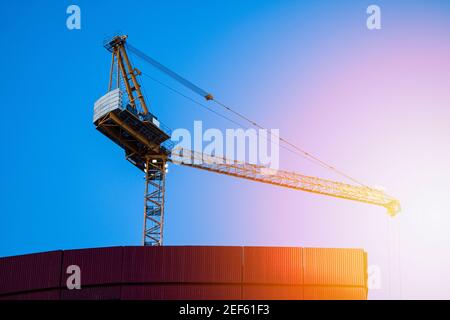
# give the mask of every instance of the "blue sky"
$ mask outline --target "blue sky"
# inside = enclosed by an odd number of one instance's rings
[[[2,134],[0,256],[48,250],[85,247],[139,244],[141,239],[143,175],[123,159],[122,151],[95,130],[91,122],[93,102],[106,92],[110,58],[102,44],[103,39],[117,32],[127,33],[135,46],[212,92],[223,92],[232,103],[249,100],[238,98],[246,96],[247,86],[261,75],[266,75],[264,65],[273,53],[257,46],[280,37],[279,25],[292,6],[291,2],[251,1],[174,1],[169,5],[164,1],[129,1],[125,7],[122,1],[77,1],[82,13],[82,30],[70,32],[66,27],[66,8],[71,2],[36,1],[25,4],[14,2],[1,9],[4,45],[2,53],[5,62],[1,88],[4,111]],[[241,182],[175,167],[169,176],[166,239],[167,243],[208,244],[258,242],[258,237],[248,239],[232,236],[238,227],[233,222],[242,202],[238,194],[225,195],[229,189],[235,189]],[[228,124],[151,83],[143,83],[152,109],[164,123],[173,128],[184,127],[191,128],[194,120],[203,120],[206,126],[225,128]],[[308,24],[317,24],[312,14],[324,13],[319,22],[330,16],[328,5],[304,5],[301,17]],[[225,225],[221,232],[207,232],[211,224]],[[259,113],[256,103],[246,107],[249,114]],[[214,194],[207,194],[207,189],[217,184]],[[194,192],[190,186],[198,183],[203,186]],[[202,231],[186,232],[189,225]],[[223,208],[221,202],[236,204]],[[155,72],[140,65],[147,72]]]
[[[63,248],[140,244],[141,234],[143,182],[141,174],[125,161],[122,152],[96,131],[91,122],[93,102],[106,92],[110,57],[102,46],[103,38],[117,31],[126,32],[137,46],[169,63],[175,70],[179,70],[208,85],[207,63],[200,62],[207,56],[208,46],[227,34],[235,24],[269,5],[255,7],[256,1],[235,11],[236,4],[218,6],[199,2],[186,4],[182,0],[166,7],[163,1],[130,3],[125,7],[122,1],[93,2],[89,1],[77,1],[82,11],[82,31],[69,31],[66,27],[66,8],[71,2],[36,1],[25,4],[14,2],[1,9],[1,24],[5,31],[3,56],[5,77],[1,80],[1,91],[5,114],[2,129],[0,245],[0,256]],[[184,114],[163,100],[153,102],[153,95],[148,98],[161,120],[173,127],[182,124]],[[171,202],[185,203],[189,211],[189,196],[171,195]],[[183,178],[195,179],[193,172]],[[145,87],[147,92],[152,93],[153,88]]]
[[[95,129],[92,123],[93,103],[107,91],[110,55],[102,46],[104,38],[116,32],[126,33],[133,45],[267,127],[281,129],[281,135],[363,180],[383,185],[413,203],[422,196],[400,185],[399,181],[412,186],[434,165],[449,158],[447,154],[433,155],[423,168],[413,165],[423,158],[414,154],[415,149],[440,151],[450,137],[445,121],[448,109],[448,59],[441,58],[449,48],[449,3],[445,1],[169,1],[74,1],[81,9],[83,29],[71,31],[66,28],[66,8],[73,2],[45,0],[3,4],[0,13],[2,32],[2,74],[0,88],[2,107],[0,174],[0,256],[61,249],[141,244],[144,182],[142,174],[124,159],[123,152]],[[386,267],[387,220],[382,209],[337,201],[171,165],[168,175],[165,238],[167,245],[264,245],[344,247],[362,247],[368,251],[370,262]],[[143,86],[152,112],[169,127],[191,129],[194,120],[203,120],[205,127],[225,129],[231,125],[144,78]],[[403,265],[413,265],[430,275],[449,263],[426,265],[414,250],[428,239],[430,247],[448,249],[448,238],[439,238],[437,230],[449,224],[437,207],[433,225],[410,212],[403,217],[403,242],[412,246],[404,254]],[[443,281],[437,276],[423,285],[417,278],[417,270],[410,269],[403,282],[414,298],[433,291]],[[282,154],[281,167],[328,178],[329,172],[324,172],[304,161]],[[382,7],[383,31],[370,33],[365,26],[367,6],[374,2]],[[137,59],[133,59],[137,67],[178,88],[183,89]],[[443,178],[449,173],[445,166],[440,172]],[[408,150],[410,140],[419,143]],[[387,296],[387,288],[377,296]]]

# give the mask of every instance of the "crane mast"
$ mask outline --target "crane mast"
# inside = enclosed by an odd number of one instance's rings
[[[96,102],[94,109],[94,123],[97,129],[125,150],[126,159],[145,173],[144,212],[143,245],[150,246],[160,246],[163,242],[165,187],[166,171],[168,158],[172,144],[170,140],[171,132],[150,112],[137,77],[141,72],[133,67],[125,47],[127,36],[117,36],[104,43],[105,48],[112,53],[108,92]],[[121,92],[126,92],[125,96]]]
[[[127,36],[116,36],[104,43],[104,47],[112,54],[108,91],[104,96],[97,100],[94,106],[94,124],[98,130],[122,148],[125,152],[126,159],[145,173],[143,246],[161,246],[163,242],[166,174],[168,162],[235,177],[298,190],[385,207],[389,215],[394,216],[400,211],[399,201],[380,190],[302,175],[297,173],[280,170],[275,171],[263,166],[236,161],[232,161],[181,148],[173,148],[173,144],[170,140],[171,131],[160,122],[149,110],[148,104],[142,92],[138,77],[141,73],[138,69],[133,68],[126,47],[164,73],[207,100],[215,100],[213,96],[130,45],[126,43]]]

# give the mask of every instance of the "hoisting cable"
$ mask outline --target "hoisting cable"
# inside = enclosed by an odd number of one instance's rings
[[[134,53],[134,54],[155,67],[183,85],[208,100],[212,100],[212,95],[208,93],[183,77],[171,70],[152,58],[147,55],[133,46],[127,42],[126,45],[130,52]]]
[[[204,104],[181,92],[158,79],[146,73],[141,71],[142,74],[159,85],[168,89],[174,93],[179,95],[189,101],[201,107],[234,124],[241,128],[246,130],[250,128],[218,112]],[[312,159],[307,157],[303,154],[291,149],[287,146],[275,143],[280,147],[294,154],[302,157],[306,160],[310,162],[328,169],[327,167],[323,166]],[[261,137],[268,142],[272,142],[271,137]],[[275,134],[271,134],[272,136],[276,136]]]
[[[128,43],[126,44],[130,52],[131,52],[180,83],[192,91],[203,97],[208,101],[212,101],[229,112],[230,112],[249,123],[249,124],[260,129],[267,129],[254,121],[214,98],[213,95],[202,89],[178,74],[163,65]],[[302,154],[302,156],[309,159],[323,167],[328,169],[362,186],[367,187],[365,184],[347,174],[333,166],[321,160],[317,157],[299,147],[285,139],[272,133],[270,134],[277,138],[282,142],[290,146]],[[211,111],[213,109],[207,108]]]
[[[226,120],[231,122],[236,125],[240,127],[244,127],[242,124],[228,117],[205,105],[176,89],[163,82],[152,76],[146,73],[141,71],[142,75],[146,76],[148,78],[158,84],[164,87],[186,99],[204,108],[220,117],[224,118]]]
[[[320,164],[321,166],[326,168],[352,181],[362,186],[368,187],[363,183],[343,172],[339,170],[335,167],[321,160],[317,157],[302,149],[292,143],[281,137],[274,134],[272,135],[288,145],[302,153],[304,156],[313,160]],[[239,117],[245,120],[250,123],[254,126],[260,129],[266,129],[254,121],[248,118],[236,111],[232,109],[226,105],[215,99],[212,99],[215,103],[224,108],[235,114]]]

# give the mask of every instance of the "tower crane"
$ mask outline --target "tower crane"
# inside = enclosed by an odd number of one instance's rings
[[[173,147],[170,130],[166,127],[150,112],[138,79],[142,72],[132,66],[127,50],[149,63],[187,88],[203,97],[206,101],[215,101],[214,96],[174,72],[129,44],[125,35],[118,35],[106,41],[103,46],[112,54],[108,93],[97,100],[94,106],[94,124],[98,130],[122,148],[125,152],[125,158],[145,174],[144,217],[143,244],[147,246],[159,246],[163,244],[164,211],[165,207],[165,183],[168,163],[172,163],[244,179],[328,196],[371,204],[386,208],[389,215],[394,216],[401,210],[399,201],[380,190],[361,185],[338,182],[281,170],[273,171],[260,165],[228,160],[186,149]]]

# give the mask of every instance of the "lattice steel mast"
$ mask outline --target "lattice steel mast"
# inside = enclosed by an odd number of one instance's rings
[[[146,245],[162,245],[163,241],[164,212],[165,190],[166,161],[162,160],[158,161],[149,157],[146,162],[145,183],[144,206],[144,227],[143,244]]]

